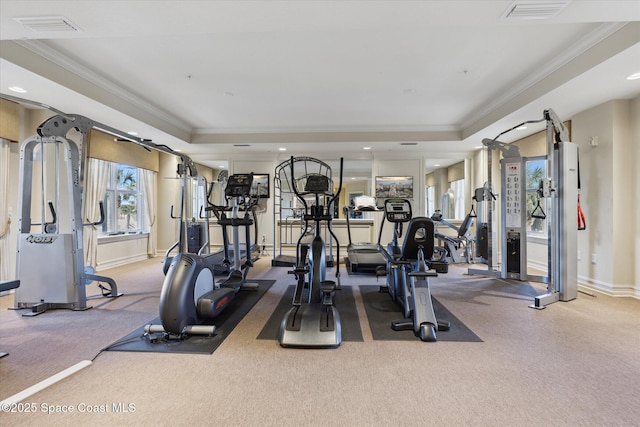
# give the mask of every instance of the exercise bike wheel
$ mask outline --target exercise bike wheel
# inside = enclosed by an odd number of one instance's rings
[[[437,340],[436,332],[436,328],[433,324],[429,323],[423,323],[420,325],[419,336],[422,341],[429,342],[436,342]]]

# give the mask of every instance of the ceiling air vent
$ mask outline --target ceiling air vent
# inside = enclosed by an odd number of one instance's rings
[[[25,26],[38,33],[55,32],[82,32],[82,29],[67,18],[63,16],[48,16],[46,17],[26,17],[12,18],[17,22]]]
[[[248,147],[251,145],[249,144],[233,144],[234,147]]]
[[[511,4],[503,16],[503,19],[512,20],[548,19],[557,15],[566,7],[570,4],[570,0],[562,1],[563,0],[547,1],[525,0],[518,0]]]
[[[417,145],[417,142],[401,142],[400,145],[405,146],[413,146]]]

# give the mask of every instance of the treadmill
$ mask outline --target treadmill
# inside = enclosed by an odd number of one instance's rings
[[[382,225],[381,226],[377,243],[365,242],[352,242],[350,227],[350,212],[378,212],[383,210],[377,208],[375,204],[375,198],[368,196],[362,196],[354,199],[355,206],[345,206],[343,210],[346,219],[348,236],[349,243],[347,247],[347,255],[345,262],[349,274],[361,272],[375,273],[378,267],[386,268],[387,261],[381,251],[385,249],[380,244]]]

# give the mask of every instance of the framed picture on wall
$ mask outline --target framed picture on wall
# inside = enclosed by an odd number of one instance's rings
[[[385,199],[398,197],[400,198],[413,199],[413,176],[375,176],[375,195],[376,199]]]
[[[252,191],[253,195],[257,193],[260,198],[269,198],[270,196],[269,178],[269,174],[254,174],[253,176]]]

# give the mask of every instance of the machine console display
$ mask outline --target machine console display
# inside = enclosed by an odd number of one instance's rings
[[[330,181],[328,177],[323,175],[309,175],[306,180],[305,189],[304,191],[316,194],[329,193]]]
[[[411,220],[412,215],[411,206],[409,201],[405,199],[387,199],[384,206],[385,214],[387,221],[396,223],[399,222],[407,222]]]
[[[234,174],[229,176],[225,190],[225,197],[248,197],[251,191],[251,187],[253,180],[253,174]]]

